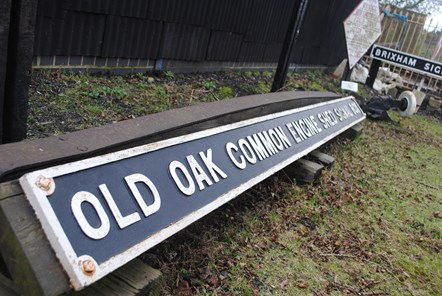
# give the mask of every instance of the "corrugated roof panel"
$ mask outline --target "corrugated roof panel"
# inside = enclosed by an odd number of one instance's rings
[[[180,1],[172,0],[151,0],[149,8],[149,19],[185,24],[206,26],[208,23],[208,16],[209,8],[215,0],[178,0]]]
[[[54,28],[51,32],[52,36],[48,38],[53,42],[47,45],[55,49],[54,55],[90,55],[99,56],[101,53],[101,46],[103,41],[103,37],[106,19],[105,15],[100,15],[69,11],[66,16],[66,20],[61,20],[55,19]]]
[[[54,32],[55,21],[53,18],[49,18],[41,16],[38,16],[36,20],[36,24],[34,36],[34,56],[39,56],[54,55],[54,49],[52,43]]]
[[[162,43],[160,57],[167,59],[175,59],[189,61],[197,61],[204,60],[206,56],[206,51],[208,46],[210,34],[210,30],[200,27],[186,25],[169,23],[164,26]]]
[[[37,15],[43,17],[64,18],[66,10],[67,4],[67,0],[39,0],[38,2],[37,11]]]
[[[87,12],[103,14],[110,14],[114,12],[115,2],[115,0],[67,0],[69,9],[72,10],[83,12]]]
[[[229,32],[241,33],[245,33],[247,31],[248,23],[250,19],[250,14],[253,0],[225,0],[223,1],[214,1],[209,12],[210,16],[209,20],[209,24],[212,29]]]
[[[207,55],[207,60],[212,61],[235,61],[238,57],[243,39],[243,35],[226,32],[212,31]]]
[[[50,0],[40,0],[35,35],[34,55],[83,55],[113,57],[154,58],[158,56],[170,59],[193,60],[226,60],[237,57],[238,61],[250,62],[273,61],[279,48],[278,44],[283,42],[293,7],[299,0],[174,0]],[[357,4],[361,0],[311,0],[297,46],[293,51],[291,62],[336,65],[346,54],[342,22]],[[160,30],[165,26],[164,33]],[[211,36],[210,30],[214,30]]]
[[[304,46],[296,45],[294,47],[293,45],[292,52],[290,58],[290,63],[299,64],[303,63],[302,62],[302,59],[304,51]]]
[[[319,62],[320,55],[319,57],[320,51],[320,47],[318,46],[311,45],[309,46],[305,46],[304,49],[301,62],[303,64],[314,65],[318,65],[321,64],[317,62]]]
[[[274,2],[274,7],[271,15],[266,37],[266,42],[273,43],[280,43],[284,42],[284,40],[288,27],[290,18],[295,4],[301,0],[294,1],[292,0],[281,0]]]
[[[265,51],[266,45],[262,43],[243,42],[238,59],[239,62],[262,62]]]
[[[151,1],[149,0],[126,0],[124,1],[112,0],[115,1],[115,9],[113,13],[115,15],[123,16],[140,18],[147,19],[149,14],[149,6]]]
[[[102,51],[102,57],[113,57],[136,58],[151,59],[157,57],[161,37],[162,23],[141,19],[116,16],[109,16],[107,20],[106,31]]]
[[[306,46],[308,41],[308,45],[315,46],[320,45],[321,41],[325,36],[325,32],[326,28],[330,25],[327,15],[333,12],[328,10],[329,6],[327,0],[320,3],[314,2],[314,1],[310,3],[310,6],[306,13],[302,27],[302,32],[300,35],[299,42]],[[340,25],[342,26],[342,21]]]
[[[149,7],[151,0],[124,0],[126,1],[118,0],[62,0],[68,2],[68,6],[70,10],[110,15],[126,16],[140,18],[148,18]],[[56,0],[42,0],[45,1],[58,1]]]
[[[263,0],[255,0],[252,4],[250,15],[250,20],[248,24],[246,35],[246,41],[251,42],[264,42],[266,39],[267,32],[272,12],[275,5],[273,1]]]
[[[360,0],[329,0],[327,1],[312,1],[307,12],[306,19],[300,37],[299,44],[309,47],[321,47],[322,49],[318,51],[314,50],[317,55],[314,59],[311,53],[305,53],[304,57],[301,62],[305,64],[312,64],[310,63],[329,65],[335,65],[341,62],[346,55],[345,38],[344,29],[342,24],[345,19],[358,4]],[[322,21],[318,22],[318,18]]]
[[[278,62],[281,52],[282,48],[282,44],[267,44],[265,50],[263,60],[263,62],[271,63],[274,62]]]

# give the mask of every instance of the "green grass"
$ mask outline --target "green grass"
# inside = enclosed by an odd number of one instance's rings
[[[441,124],[430,118],[419,116],[404,119],[390,113],[398,125],[366,121],[364,133],[354,141],[337,141],[326,147],[326,152],[337,159],[332,168],[325,170],[319,182],[313,185],[298,185],[282,173],[277,174],[143,255],[143,259],[164,273],[164,292],[174,295],[278,295],[441,295],[442,287],[442,128]],[[31,113],[29,117],[30,137],[50,136],[198,103],[230,98],[244,95],[269,92],[273,72],[218,73],[217,79],[201,75],[165,73],[152,77],[140,74],[125,76],[100,76],[44,71],[35,76],[30,95]],[[339,82],[319,72],[305,74],[291,73],[284,90],[318,90],[339,91]]]
[[[165,274],[165,290],[173,294],[178,294],[188,290],[176,291],[176,281],[181,285],[185,282],[190,294],[265,295],[346,295],[440,295],[442,288],[442,193],[440,182],[442,174],[442,145],[441,124],[419,115],[408,119],[401,119],[391,114],[395,120],[400,120],[399,126],[382,123],[366,121],[363,135],[353,141],[339,141],[328,147],[328,153],[337,158],[334,166],[324,172],[319,184],[299,186],[291,182],[283,175],[274,177],[192,227],[172,240],[151,251],[153,253],[190,249],[185,260],[162,260],[158,266]],[[217,279],[195,283],[194,278],[204,278],[204,272],[198,272],[187,278],[176,277],[175,268],[186,266],[195,270],[209,265],[213,277]],[[206,233],[201,238],[196,235],[202,232]]]
[[[28,137],[32,138],[52,136],[67,132],[98,126],[149,114],[200,103],[254,94],[268,93],[272,84],[273,72],[232,72],[218,73],[214,76],[209,74],[180,74],[169,71],[145,74],[139,73],[133,75],[119,76],[102,76],[92,75],[86,72],[74,73],[59,71],[40,70],[34,72],[30,92],[30,112],[28,120]],[[321,85],[327,85],[328,90],[339,90],[337,81],[324,73],[317,72],[310,74],[290,73],[285,90],[301,89],[308,90],[325,90]]]

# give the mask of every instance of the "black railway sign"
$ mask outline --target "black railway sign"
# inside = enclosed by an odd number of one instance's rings
[[[377,45],[374,45],[371,52],[371,57],[378,60],[399,66],[400,67],[406,68],[419,73],[437,78],[442,80],[442,64],[434,61],[391,49]]]
[[[346,97],[225,125],[88,159],[61,165],[25,174],[19,181],[43,228],[52,247],[69,277],[74,288],[78,290],[96,281],[235,197],[272,174],[305,155],[342,132],[364,119],[365,115],[352,97]]]

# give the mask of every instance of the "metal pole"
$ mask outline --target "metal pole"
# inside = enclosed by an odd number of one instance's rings
[[[290,60],[290,56],[292,51],[293,45],[297,43],[303,21],[310,0],[301,0],[296,3],[293,9],[289,24],[282,49],[274,79],[271,90],[271,92],[275,92],[282,88],[285,82],[289,66]]]
[[[368,87],[373,88],[374,83],[377,76],[378,71],[380,66],[381,66],[381,61],[377,59],[373,59],[370,67],[368,76],[365,83]]]
[[[4,112],[5,90],[6,72],[7,66],[7,62],[8,42],[9,32],[11,5],[11,0],[0,1],[0,63],[0,144],[2,143],[3,133],[3,122]]]
[[[28,110],[28,93],[31,77],[35,26],[37,6],[38,0],[12,0],[11,5],[11,13],[9,31],[7,65],[6,71],[5,84],[3,118],[3,135],[2,142],[7,143],[19,141],[26,138]]]

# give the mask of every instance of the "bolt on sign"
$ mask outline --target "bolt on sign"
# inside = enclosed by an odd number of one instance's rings
[[[421,74],[431,76],[438,79],[442,79],[442,64],[434,61],[392,49],[384,47],[378,45],[374,45],[371,52],[371,58],[375,59],[417,72]]]
[[[344,22],[344,26],[350,69],[360,60],[370,47],[377,39],[381,34],[381,24],[379,12],[379,5],[378,0],[362,0],[360,3],[347,18]]]
[[[61,165],[26,174],[20,180],[23,189],[39,219],[52,247],[69,277],[74,288],[78,290],[96,281],[235,197],[272,174],[305,155],[342,132],[364,119],[365,115],[351,96],[238,122],[84,160]]]

